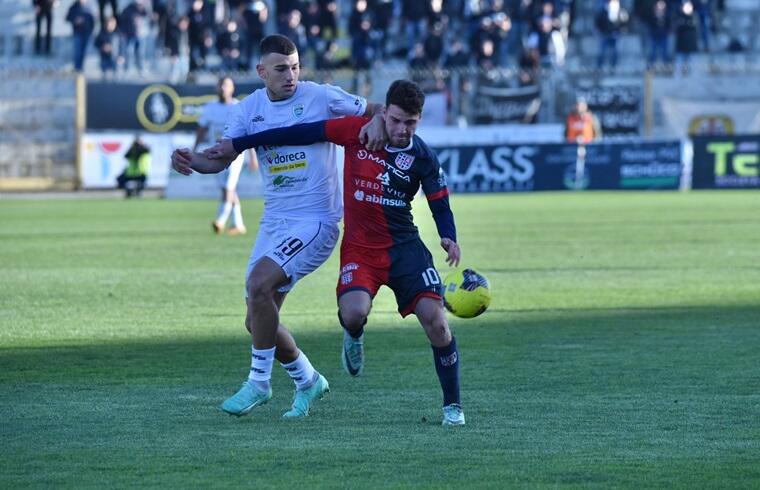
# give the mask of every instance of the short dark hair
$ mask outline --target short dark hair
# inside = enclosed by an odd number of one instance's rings
[[[418,84],[409,80],[401,79],[393,82],[389,88],[386,95],[386,108],[392,104],[397,106],[409,114],[416,115],[422,113],[425,100],[425,96]]]
[[[285,55],[290,55],[298,51],[294,43],[288,37],[278,34],[274,34],[264,37],[260,44],[260,52],[262,57],[271,53],[275,53]]]

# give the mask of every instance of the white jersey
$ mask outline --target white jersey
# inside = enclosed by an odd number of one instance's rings
[[[332,143],[325,142],[304,146],[261,147],[257,149],[260,171],[264,180],[265,206],[262,221],[273,218],[306,219],[337,221],[342,218],[342,198],[339,185],[336,148]],[[364,115],[368,102],[362,97],[352,95],[335,86],[306,81],[298,83],[294,95],[285,100],[271,102],[264,87],[255,91],[234,108],[223,138],[233,138],[270,129],[346,116]]]
[[[202,107],[201,114],[198,123],[199,126],[204,127],[208,129],[204,141],[199,142],[199,151],[214,145],[216,141],[222,139],[229,115],[231,114],[233,107],[240,102],[236,99],[232,99],[231,103],[227,104],[223,103],[218,100],[206,103]]]

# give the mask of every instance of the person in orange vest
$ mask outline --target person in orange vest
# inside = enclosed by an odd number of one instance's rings
[[[579,98],[576,102],[574,109],[567,115],[565,131],[567,142],[588,143],[600,140],[602,136],[601,126],[596,116],[589,110],[588,105],[585,99]]]

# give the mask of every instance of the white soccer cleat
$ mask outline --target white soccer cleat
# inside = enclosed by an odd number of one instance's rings
[[[443,418],[442,425],[447,426],[454,426],[465,425],[465,417],[462,409],[459,404],[451,404],[443,407]]]

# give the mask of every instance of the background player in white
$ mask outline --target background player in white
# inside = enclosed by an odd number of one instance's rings
[[[272,396],[270,378],[275,357],[281,363],[296,384],[296,392],[291,409],[283,416],[298,417],[308,415],[310,407],[330,389],[326,379],[315,370],[304,353],[299,350],[290,332],[279,323],[279,311],[287,293],[297,281],[325,262],[335,246],[339,234],[338,223],[342,215],[342,198],[339,189],[336,149],[330,142],[304,146],[261,147],[258,151],[260,168],[265,184],[265,207],[246,275],[247,313],[246,325],[252,336],[252,361],[249,377],[238,392],[223,403],[222,409],[230,414],[245,415],[256,406],[266,403]],[[385,135],[380,104],[368,104],[364,98],[351,95],[335,86],[298,81],[300,70],[299,57],[295,45],[284,36],[272,35],[261,41],[261,60],[256,69],[266,88],[255,91],[234,108],[224,135],[225,139],[301,122],[311,122],[348,115],[376,116],[362,131],[362,138],[371,149],[384,147]],[[232,160],[212,160],[186,149],[177,149],[172,156],[173,169],[188,176],[193,170],[203,173],[216,173],[227,167]]]
[[[212,145],[223,136],[228,117],[233,106],[239,102],[233,97],[235,89],[233,80],[229,77],[222,77],[217,84],[218,100],[206,103],[202,108],[196,132],[196,141],[193,149],[197,152]],[[225,231],[226,224],[231,215],[231,226],[227,233],[234,234],[246,234],[246,229],[243,219],[241,205],[236,189],[244,162],[243,155],[240,155],[223,171],[218,176],[221,189],[221,199],[216,218],[212,223],[213,230],[218,234]],[[251,169],[257,169],[258,163],[254,151],[249,151],[248,155]]]

